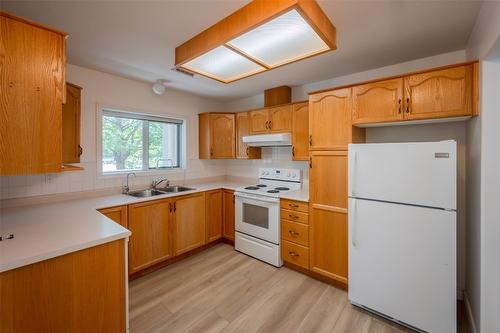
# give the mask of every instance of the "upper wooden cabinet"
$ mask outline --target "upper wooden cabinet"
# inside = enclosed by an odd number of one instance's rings
[[[266,134],[269,130],[269,118],[268,109],[261,109],[257,110],[249,111],[249,115],[250,123],[249,129],[251,134]]]
[[[199,115],[199,159],[231,159],[235,158],[235,114],[231,113],[204,113]]]
[[[172,203],[173,207],[172,209],[174,225],[174,235],[173,239],[174,249],[174,255],[178,255],[189,251],[199,247],[206,243],[205,201],[205,193],[198,193],[196,194],[178,197]]]
[[[292,128],[292,106],[290,104],[263,109],[249,111],[250,123],[250,134],[261,134],[274,133],[291,132]]]
[[[352,87],[353,92],[352,123],[356,125],[379,123],[385,123],[414,120],[430,120],[440,118],[477,115],[477,91],[477,67],[474,63],[428,71],[422,73],[412,74],[393,79],[373,82]]]
[[[150,201],[129,205],[129,215],[128,228],[132,233],[129,242],[129,273],[133,273],[169,258],[173,256],[172,235],[172,214],[173,206],[171,200],[162,200]]]
[[[309,106],[308,102],[292,104],[292,160],[308,160],[309,158]]]
[[[407,76],[404,78],[405,86],[405,119],[412,120],[464,116],[468,116],[472,115],[473,74],[473,64],[464,66],[456,67],[424,73]]]
[[[248,112],[240,112],[236,114],[236,159],[257,159],[261,158],[261,149],[257,147],[250,147],[243,142],[242,137],[250,134],[249,132],[250,120]]]
[[[57,172],[61,172],[62,158],[62,106],[65,96],[65,44],[66,34],[8,14],[0,11],[0,56],[1,60],[0,71],[1,100],[0,107],[0,175],[12,175]]]
[[[310,96],[309,101],[309,148],[312,150],[346,150],[349,143],[364,141],[364,130],[351,127],[351,88],[333,90],[316,94]]]
[[[397,79],[381,81],[352,87],[353,92],[352,123],[355,124],[361,123],[380,122],[399,121],[403,119],[403,78],[397,78]]]
[[[80,144],[80,114],[81,105],[80,107],[81,92],[82,88],[68,82],[66,85],[66,102],[62,108],[62,163],[79,163],[83,150]]]

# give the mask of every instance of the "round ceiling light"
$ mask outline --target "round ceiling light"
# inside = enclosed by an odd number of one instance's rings
[[[152,89],[154,93],[158,95],[162,95],[165,93],[166,89],[165,83],[167,82],[167,81],[163,79],[159,79],[153,84]]]

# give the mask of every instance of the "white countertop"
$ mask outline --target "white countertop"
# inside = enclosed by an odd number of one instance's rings
[[[112,241],[129,237],[131,232],[100,213],[96,209],[104,208],[172,197],[222,188],[231,190],[249,183],[223,182],[195,184],[188,185],[196,190],[168,194],[145,198],[136,198],[131,196],[120,194],[67,201],[56,203],[0,209],[0,235],[14,234],[14,239],[0,241],[0,272],[9,270],[69,253]],[[302,190],[290,192],[281,197],[294,200],[308,201],[308,191],[306,187]]]

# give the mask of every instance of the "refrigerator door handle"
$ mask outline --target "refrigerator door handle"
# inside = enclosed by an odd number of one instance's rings
[[[355,196],[355,190],[354,192],[355,186],[355,169],[357,158],[357,153],[356,151],[352,151],[349,162],[349,174],[348,178],[349,180],[350,196]]]
[[[356,236],[356,213],[357,203],[357,199],[351,198],[350,200],[351,204],[350,211],[349,210],[350,218],[350,225],[351,231],[350,229],[351,237],[351,243],[353,247],[357,247]]]

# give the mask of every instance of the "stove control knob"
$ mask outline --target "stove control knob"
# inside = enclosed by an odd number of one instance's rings
[[[289,171],[287,174],[287,178],[290,178],[291,177],[291,173]]]
[[[297,174],[293,173],[292,176],[292,178],[296,178]]]

